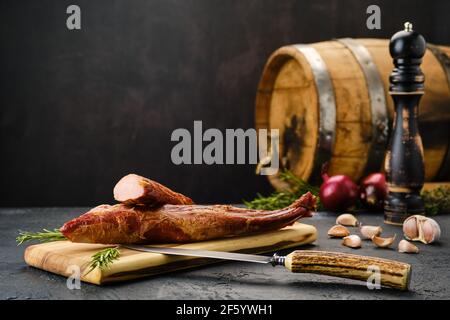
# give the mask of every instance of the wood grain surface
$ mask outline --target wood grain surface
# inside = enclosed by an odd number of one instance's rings
[[[180,270],[215,262],[218,260],[200,258],[177,256],[139,252],[120,248],[120,258],[111,265],[109,269],[102,270],[98,268],[88,273],[91,256],[100,250],[109,246],[103,245],[75,243],[60,241],[29,246],[25,251],[24,258],[28,265],[67,277],[73,272],[70,266],[79,266],[81,271],[81,280],[87,282],[100,285],[109,282],[121,281]],[[262,234],[178,245],[161,245],[189,249],[197,249],[249,253],[263,253],[297,246],[314,242],[317,236],[316,228],[310,225],[297,223],[283,229]]]
[[[367,281],[372,276],[374,271],[379,271],[379,276],[380,284],[389,287],[401,290],[407,290],[410,282],[411,274],[411,266],[407,263],[375,257],[364,256],[346,253],[334,252],[302,250],[296,250],[287,256],[285,264],[287,269],[295,273],[311,273],[322,274],[337,277]]]

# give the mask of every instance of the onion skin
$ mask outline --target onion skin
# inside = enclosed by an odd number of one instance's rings
[[[388,190],[384,173],[374,173],[369,175],[365,178],[361,184],[360,189],[360,199],[362,203],[367,209],[374,210],[379,210],[383,209],[384,200],[388,194]]]
[[[348,176],[342,175],[337,175],[330,177],[325,173],[323,173],[322,177],[324,181],[321,186],[319,195],[322,203],[325,208],[330,211],[337,212],[344,211],[350,207],[354,206],[359,196],[359,191],[358,187]]]

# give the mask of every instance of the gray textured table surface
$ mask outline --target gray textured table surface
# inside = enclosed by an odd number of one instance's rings
[[[304,219],[304,222],[316,226],[319,233],[318,239],[314,244],[302,248],[348,252],[394,259],[410,263],[413,267],[411,290],[407,292],[401,292],[389,289],[369,290],[362,282],[309,274],[293,274],[280,267],[276,268],[264,265],[234,262],[225,262],[183,271],[103,287],[82,283],[80,290],[69,290],[66,286],[66,278],[26,266],[23,260],[24,246],[17,247],[14,240],[18,229],[36,231],[42,228],[51,228],[60,226],[63,222],[84,212],[86,208],[28,208],[12,209],[2,208],[0,212],[0,299],[7,299],[431,299],[450,299],[450,255],[448,230],[450,226],[450,215],[437,216],[436,220],[440,223],[443,233],[440,242],[432,245],[419,245],[421,252],[416,255],[401,254],[392,249],[375,249],[370,242],[363,242],[363,248],[355,250],[341,246],[340,240],[328,239],[326,232],[334,223],[336,214],[319,213],[313,218]],[[385,235],[397,234],[396,246],[402,235],[400,228],[382,224],[382,214],[359,214],[358,218],[365,224],[383,225]]]

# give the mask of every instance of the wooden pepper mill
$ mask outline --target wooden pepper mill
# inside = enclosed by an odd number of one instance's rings
[[[398,32],[391,38],[389,48],[395,67],[390,76],[390,93],[395,105],[395,113],[390,141],[386,154],[384,166],[389,192],[384,204],[385,222],[391,224],[402,224],[407,217],[414,214],[424,214],[424,205],[420,195],[420,192],[424,182],[424,162],[422,141],[418,129],[418,105],[421,97],[424,93],[424,75],[419,67],[426,50],[426,43],[424,37],[412,30],[412,23],[406,22],[404,30]]]

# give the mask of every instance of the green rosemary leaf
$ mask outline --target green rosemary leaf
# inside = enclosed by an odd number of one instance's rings
[[[41,242],[47,242],[56,241],[67,240],[67,238],[58,230],[60,229],[55,229],[51,230],[43,229],[43,231],[41,232],[34,232],[20,231],[19,229],[19,236],[17,236],[16,241],[20,246],[22,243],[34,240]]]
[[[285,170],[280,173],[280,178],[285,181],[289,183],[294,190],[298,193],[303,193],[301,194],[308,192],[308,191],[317,196],[319,193],[320,188],[312,185],[301,179],[295,176],[292,172],[288,170]]]
[[[253,209],[270,210],[274,210],[286,207],[288,206],[298,198],[295,194],[287,192],[274,192],[269,196],[265,197],[258,193],[257,197],[251,201],[244,201],[244,204],[249,208]]]
[[[105,269],[109,268],[112,263],[119,258],[120,254],[119,247],[115,246],[116,247],[112,247],[104,249],[94,254],[91,258],[91,262],[89,266],[89,271],[85,274],[88,274],[96,268]]]
[[[290,189],[280,192],[274,192],[268,196],[263,196],[258,193],[255,199],[248,201],[242,201],[247,207],[252,209],[271,210],[281,209],[290,205],[302,195],[308,191],[317,197],[317,208],[320,210],[322,207],[320,203],[319,194],[319,188],[315,186],[310,185],[305,181],[297,177],[291,172],[287,170],[283,170],[280,174],[281,179],[286,182],[290,185]]]
[[[424,202],[426,214],[431,216],[435,215],[439,213],[450,211],[450,187],[441,186],[435,189],[420,192]]]

